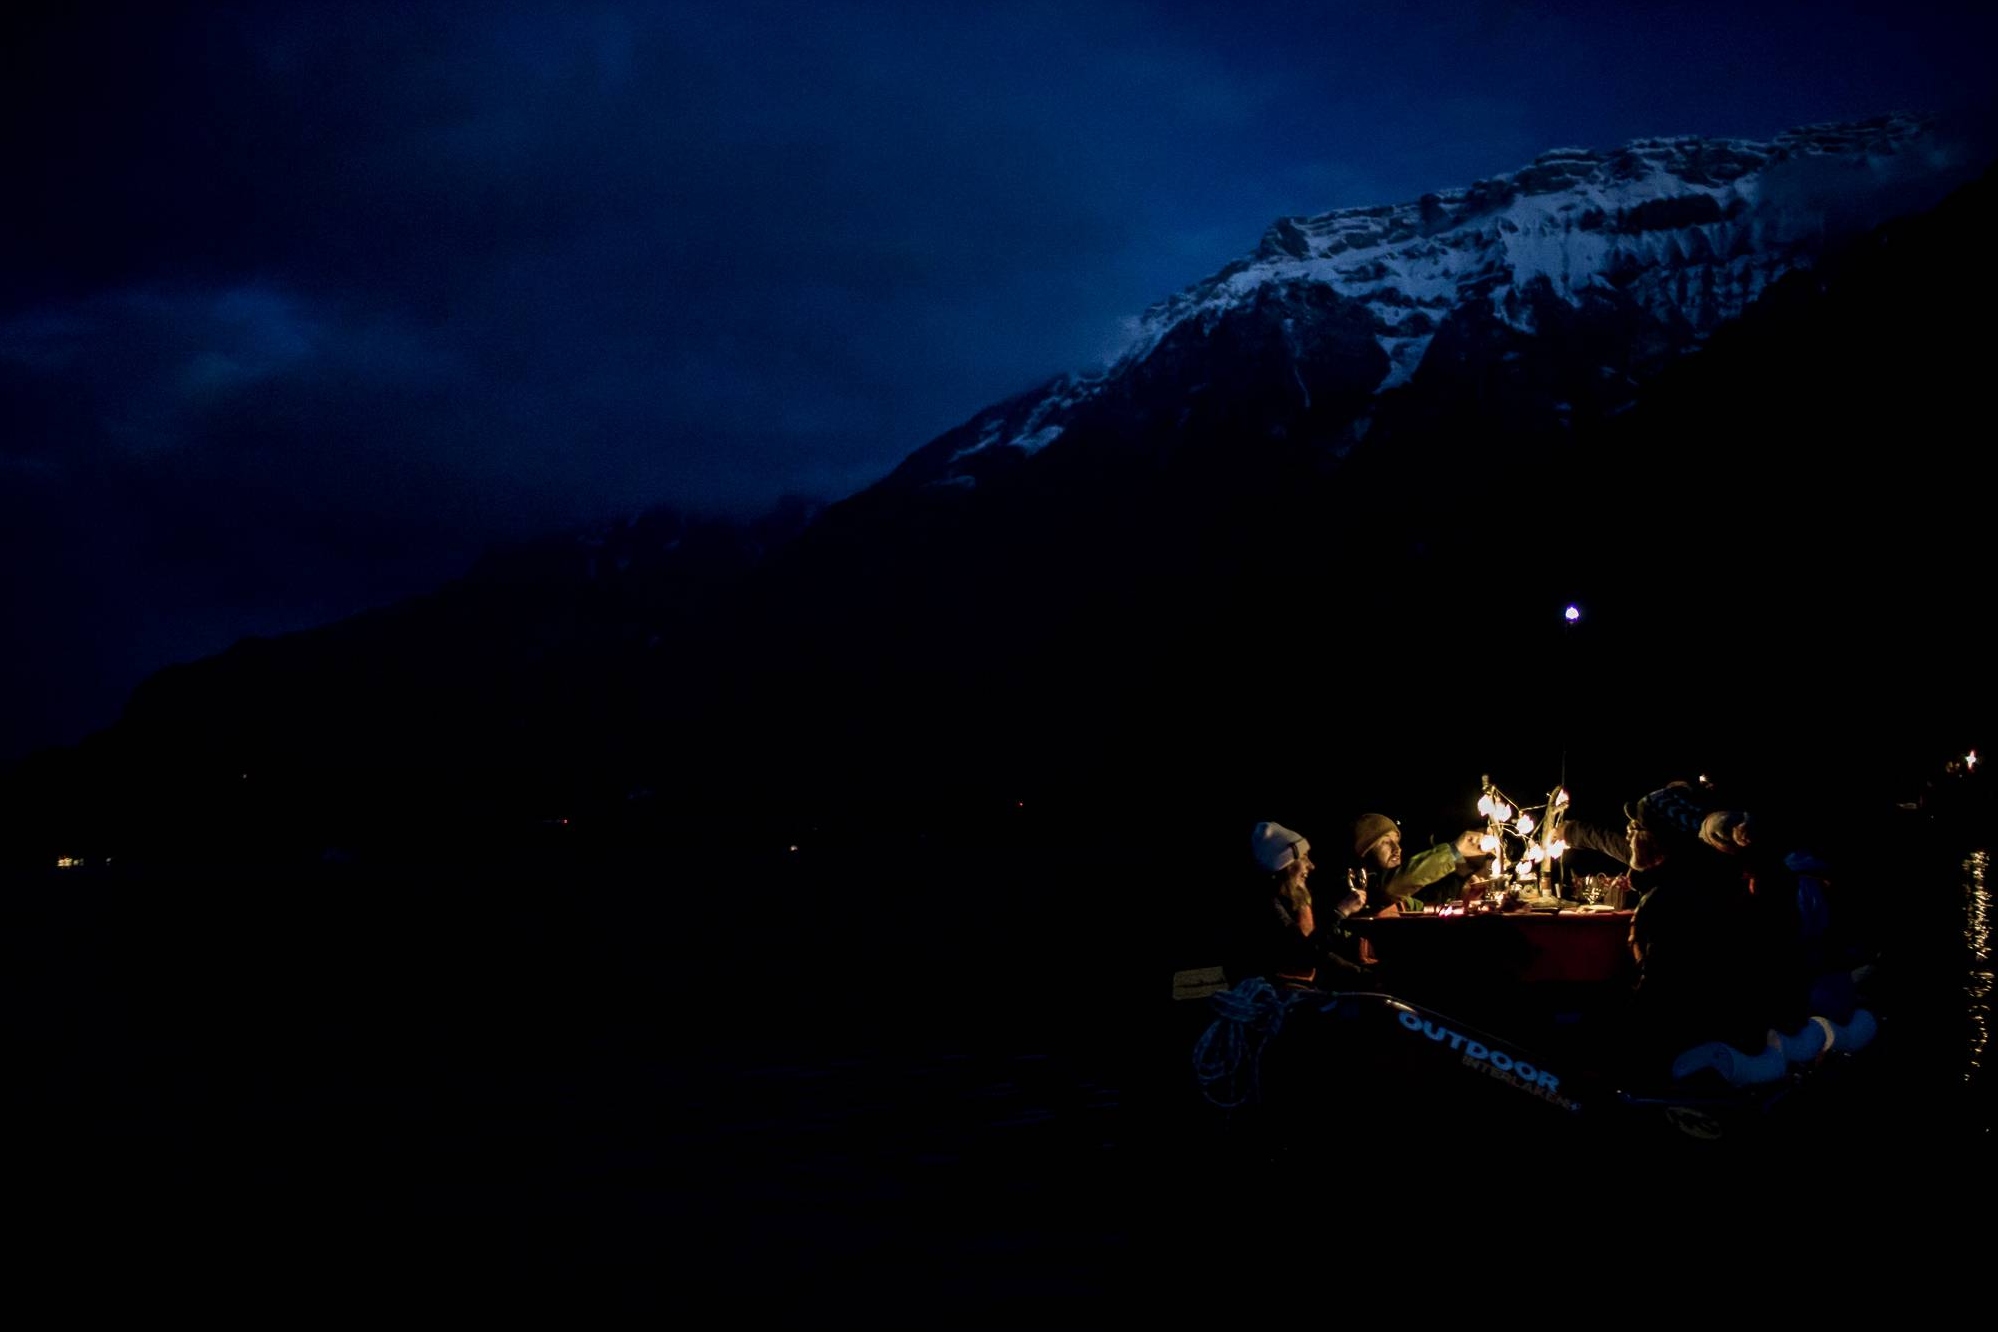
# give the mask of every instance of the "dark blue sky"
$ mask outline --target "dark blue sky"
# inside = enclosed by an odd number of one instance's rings
[[[1029,4],[968,8],[912,3],[450,4],[414,0],[394,5],[61,5],[0,19],[0,156],[8,203],[0,215],[0,593],[8,651],[0,672],[0,760],[107,725],[144,674],[255,634],[302,628],[441,584],[492,542],[669,503],[750,513],[788,493],[838,498],[991,401],[1106,355],[1129,315],[1246,252],[1276,216],[1391,201],[1514,169],[1547,148],[1683,133],[1765,137],[1799,124],[1908,110],[1987,112],[1997,18],[1926,4]]]

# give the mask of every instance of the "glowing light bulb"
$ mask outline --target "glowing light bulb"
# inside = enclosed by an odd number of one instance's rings
[[[1492,817],[1501,823],[1509,821],[1513,817],[1514,809],[1508,804],[1500,800],[1493,806]]]
[[[1487,854],[1494,854],[1498,851],[1500,843],[1498,837],[1488,833],[1482,836],[1479,843],[1481,851]]]
[[[1477,805],[1478,813],[1490,817],[1494,807],[1494,803],[1489,793],[1480,797]]]
[[[1530,834],[1535,825],[1535,821],[1529,813],[1522,812],[1517,819],[1516,825],[1518,832],[1522,835]]]
[[[1565,622],[1572,624],[1578,621],[1581,614],[1577,606],[1570,604],[1565,608],[1564,615]]]

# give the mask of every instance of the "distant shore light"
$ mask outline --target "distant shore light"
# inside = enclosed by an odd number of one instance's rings
[[[1571,624],[1579,620],[1581,614],[1577,605],[1569,604],[1564,611],[1564,617],[1567,622]]]

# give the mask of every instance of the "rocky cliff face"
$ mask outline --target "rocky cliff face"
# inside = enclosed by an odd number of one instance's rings
[[[1855,124],[1808,126],[1764,142],[1686,137],[1641,139],[1610,151],[1555,148],[1516,172],[1404,202],[1277,220],[1253,253],[1153,307],[1133,323],[1130,347],[1102,372],[1072,375],[982,412],[911,457],[890,481],[897,486],[973,486],[986,471],[1035,454],[1110,416],[1129,426],[1199,412],[1198,397],[1231,390],[1258,398],[1257,423],[1348,449],[1436,357],[1461,360],[1475,343],[1522,355],[1533,338],[1586,342],[1589,365],[1571,388],[1597,411],[1626,405],[1643,377],[1697,346],[1787,273],[1806,266],[1855,227],[1937,198],[1959,169],[1926,118],[1899,114]]]

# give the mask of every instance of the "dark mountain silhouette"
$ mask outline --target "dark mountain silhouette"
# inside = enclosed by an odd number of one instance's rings
[[[1049,802],[1114,819],[1190,806],[1412,800],[1496,771],[1523,789],[1580,773],[1604,792],[1711,766],[1770,782],[1884,783],[1988,729],[1989,708],[1968,646],[1983,565],[1980,373],[1994,301],[1979,243],[1995,218],[1990,171],[1941,202],[1768,279],[1738,317],[1698,334],[1612,284],[1572,298],[1531,277],[1505,297],[1417,311],[1426,353],[1385,391],[1378,309],[1325,284],[1276,279],[1171,327],[1124,374],[1022,394],[924,448],[879,485],[816,513],[798,505],[746,527],[656,513],[617,530],[496,553],[471,576],[426,598],[163,672],[140,688],[119,724],[75,748],[35,756],[9,774],[17,854],[210,854],[223,839],[256,854],[315,855],[358,844],[436,847],[497,829],[698,821],[718,809],[795,812],[844,804]],[[1282,262],[1316,232],[1280,223],[1264,248]],[[1715,217],[1655,215],[1603,225],[1712,227]]]

